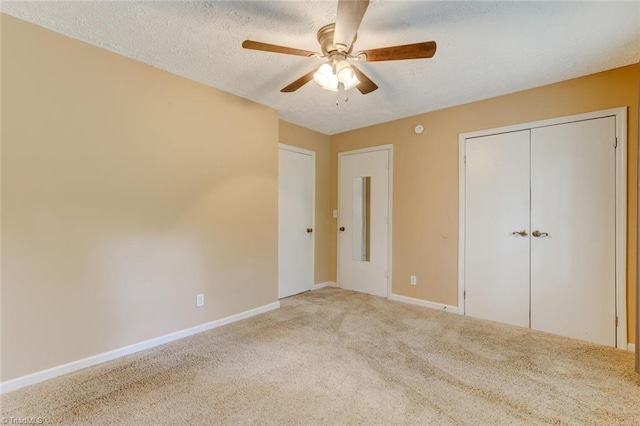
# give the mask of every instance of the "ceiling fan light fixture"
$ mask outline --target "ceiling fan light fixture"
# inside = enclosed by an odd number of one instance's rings
[[[349,66],[348,68],[344,68],[340,71],[338,75],[338,79],[344,86],[345,90],[348,90],[358,85],[360,82],[352,68]]]
[[[338,78],[333,73],[329,78],[328,82],[329,83],[324,86],[323,85],[323,89],[336,92],[338,91]]]
[[[333,66],[328,62],[319,67],[319,69],[314,73],[313,77],[315,82],[319,84],[323,89],[333,91],[338,91],[338,78],[334,72]]]
[[[336,73],[339,82],[343,83],[351,79],[353,74],[354,74],[352,69],[348,62],[343,60],[336,62]]]
[[[314,81],[324,88],[326,86],[330,84],[330,80],[333,75],[333,71],[331,65],[328,63],[324,63],[326,64],[321,65],[318,70],[314,73],[313,77]]]
[[[340,60],[336,65],[336,74],[338,82],[343,84],[346,91],[358,85],[360,82],[350,64],[345,60]]]
[[[346,81],[343,83],[346,91],[352,88],[357,86],[360,82],[354,73],[353,76],[350,80]]]
[[[345,55],[339,55],[342,57],[333,57],[327,62],[321,65],[315,73],[313,73],[313,78],[316,83],[320,85],[323,89],[336,92],[340,90],[340,84],[346,91],[358,85],[360,82],[353,68],[347,60],[346,61]]]

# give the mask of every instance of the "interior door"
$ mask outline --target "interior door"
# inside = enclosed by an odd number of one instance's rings
[[[314,157],[299,150],[293,150],[282,146],[279,150],[278,198],[279,235],[278,246],[278,267],[279,297],[282,298],[310,290],[313,284],[314,246],[313,228],[314,166]]]
[[[531,134],[531,223],[532,227],[531,250],[531,328],[610,346],[616,345],[615,313],[615,117],[602,118],[534,129]]]
[[[338,243],[339,247],[338,266],[338,285],[343,288],[385,297],[388,292],[388,228],[389,206],[389,150],[383,150],[360,153],[341,153],[339,165],[339,220]]]
[[[465,223],[465,314],[477,317],[521,326],[529,327],[529,212],[530,208],[529,185],[529,158],[530,130],[467,139],[465,143],[466,166],[465,175],[465,202],[466,206]]]

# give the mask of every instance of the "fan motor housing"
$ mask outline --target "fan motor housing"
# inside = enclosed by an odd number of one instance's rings
[[[334,45],[333,38],[334,40],[335,23],[331,23],[324,26],[318,30],[317,35],[317,39],[320,44],[323,55],[328,55],[332,52],[340,50]],[[354,44],[357,39],[357,33],[348,51],[344,52],[347,54],[350,54],[352,50]]]

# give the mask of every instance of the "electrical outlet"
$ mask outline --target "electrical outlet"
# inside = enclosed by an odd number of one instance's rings
[[[412,286],[416,286],[417,284],[417,277],[415,276],[411,276],[410,279],[410,283]]]
[[[196,301],[196,307],[200,307],[204,306],[204,294],[197,294]]]

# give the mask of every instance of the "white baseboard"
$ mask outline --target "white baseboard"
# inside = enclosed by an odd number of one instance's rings
[[[633,352],[635,352],[635,344],[631,343],[629,343],[628,346],[628,351]]]
[[[390,300],[402,302],[438,310],[448,312],[454,313],[458,313],[458,309],[457,307],[424,300],[393,294],[391,294],[389,298]]]
[[[312,286],[312,290],[317,290],[323,288],[332,286],[335,287],[338,285],[334,282],[326,281],[328,282],[326,282],[315,284]]]
[[[59,376],[73,372],[131,354],[199,333],[241,320],[276,309],[280,308],[280,302],[275,302],[260,307],[179,331],[110,351],[27,375],[0,383],[0,394],[9,392]]]

